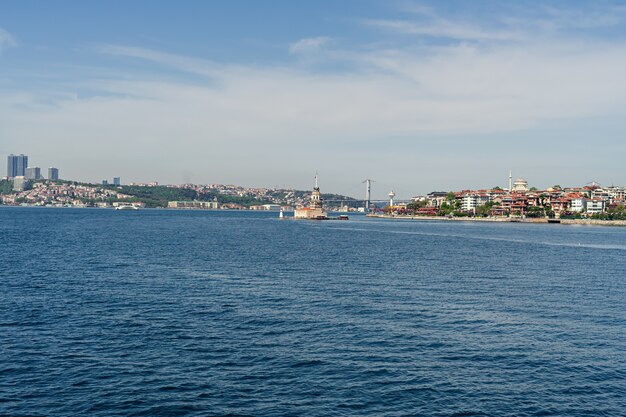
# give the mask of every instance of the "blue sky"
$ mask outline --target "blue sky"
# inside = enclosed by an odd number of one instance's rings
[[[538,187],[589,182],[626,185],[624,166],[626,117],[626,2],[431,2],[371,1],[233,1],[161,2],[157,1],[55,2],[3,1],[0,5],[0,153],[27,153],[35,166],[58,166],[66,178],[96,181],[120,175],[125,181],[194,182],[309,188],[315,171],[319,171],[324,190],[361,195],[361,179],[376,178],[375,193],[382,197],[393,187],[401,199],[436,189],[480,188],[506,184],[509,169]]]

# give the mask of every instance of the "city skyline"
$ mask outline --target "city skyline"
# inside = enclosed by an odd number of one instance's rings
[[[399,198],[406,201],[430,193],[445,192],[470,192],[500,189],[510,191],[515,191],[520,189],[529,190],[545,190],[555,187],[567,189],[585,186],[592,186],[624,188],[623,184],[607,183],[602,183],[591,181],[581,184],[574,184],[566,182],[562,185],[555,182],[544,181],[545,184],[552,184],[541,187],[534,185],[529,185],[525,178],[518,176],[514,179],[512,170],[509,170],[508,178],[508,187],[501,184],[489,185],[484,184],[477,187],[468,187],[458,183],[454,188],[443,189],[431,188],[427,193],[413,192],[401,189]],[[21,180],[59,180],[59,169],[54,167],[48,167],[48,177],[44,178],[39,167],[32,167],[28,166],[20,177],[25,177]],[[256,189],[299,189],[292,186],[273,186],[236,184],[231,182],[219,183],[207,183],[194,183],[198,186],[209,185],[241,186],[245,188]],[[380,201],[385,200],[392,192],[395,197],[397,188],[386,184],[382,184],[371,193],[371,198]],[[122,185],[121,177],[115,176],[109,184],[108,178],[92,182],[79,178],[65,178],[64,181],[75,181],[95,185],[100,184],[118,186]],[[28,156],[22,154],[18,156],[12,154],[7,156],[7,173],[11,172],[19,157],[22,161],[21,165],[28,162]],[[128,184],[133,185],[153,186],[158,185],[181,186],[186,183],[158,183],[158,181],[151,181],[143,183],[130,180]],[[347,196],[360,200],[363,195],[353,188],[348,194],[335,190],[326,190],[330,192]],[[371,182],[378,182],[370,179],[360,182],[359,186],[367,183],[365,189],[366,201],[370,193]],[[316,172],[314,178],[316,187],[320,176]],[[5,178],[12,179],[9,173]]]
[[[0,5],[0,58],[5,76],[0,85],[0,152],[44,155],[63,168],[63,176],[97,182],[114,174],[139,182],[182,183],[232,183],[250,186],[309,188],[313,171],[323,172],[324,188],[351,195],[362,194],[354,185],[369,177],[406,195],[446,189],[506,186],[508,169],[539,188],[560,184],[626,184],[626,173],[622,168],[625,91],[621,72],[626,56],[626,9],[617,2],[526,2],[521,4],[409,2],[386,3],[378,1],[306,4],[237,2],[232,4],[188,2],[185,8],[163,2],[112,3],[87,6],[63,1],[48,5],[9,1]],[[390,190],[375,190],[380,197]]]

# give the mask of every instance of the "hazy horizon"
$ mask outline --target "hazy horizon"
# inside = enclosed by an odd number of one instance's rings
[[[123,182],[220,183],[256,187],[309,189],[318,171],[323,192],[362,196],[364,178],[373,178],[373,198],[382,198],[393,188],[401,199],[430,191],[506,187],[509,170],[539,189],[554,185],[581,186],[595,180],[602,184],[626,185],[626,173],[623,168],[626,91],[623,72],[626,61],[626,7],[618,2],[529,2],[505,4],[489,2],[329,1],[310,3],[236,1],[226,3],[194,2],[173,3],[145,1],[100,3],[7,1],[0,4],[0,146],[4,169],[7,154],[26,153],[32,166],[59,167],[63,178],[97,182],[120,175]]]

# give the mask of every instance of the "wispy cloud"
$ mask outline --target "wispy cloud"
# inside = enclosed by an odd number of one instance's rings
[[[114,45],[106,45],[100,48],[101,53],[150,61],[168,67],[182,71],[211,77],[221,73],[221,66],[214,62],[208,60],[168,53],[134,46]]]
[[[474,41],[478,42],[495,41],[528,41],[543,36],[550,36],[573,30],[584,30],[615,27],[626,22],[626,7],[622,6],[575,8],[560,8],[548,5],[541,5],[533,8],[512,4],[502,7],[485,17],[467,13],[441,16],[435,8],[422,5],[409,3],[401,6],[400,10],[408,15],[401,19],[366,19],[362,21],[365,25],[401,34],[446,39],[458,41]]]
[[[626,23],[626,7],[618,6],[599,8],[577,9],[573,8],[567,9],[545,5],[531,11],[526,9],[516,8],[512,12],[497,18],[500,23],[512,29],[528,34],[530,39],[542,35],[557,35],[564,32],[570,37],[573,30],[582,33],[589,30],[612,28]]]
[[[210,137],[243,140],[270,140],[278,144],[288,142],[295,136],[315,138],[319,141],[327,140],[383,137],[391,135],[412,135],[498,132],[533,127],[547,120],[587,117],[604,114],[626,104],[626,87],[620,70],[626,66],[626,44],[592,45],[576,43],[516,47],[506,46],[484,49],[465,45],[432,49],[428,55],[402,51],[382,50],[351,54],[355,71],[315,74],[297,67],[237,66],[219,65],[203,60],[139,48],[119,46],[105,48],[104,52],[141,59],[167,67],[209,76],[206,84],[156,77],[157,72],[151,74],[150,81],[125,77],[94,81],[100,90],[111,92],[116,97],[78,100],[61,100],[49,113],[60,116],[59,109],[67,110],[68,120],[85,120],[74,115],[77,110],[82,116],[91,109],[99,109],[92,115],[96,124],[100,114],[116,115],[118,127],[129,117],[141,124],[137,114],[158,113],[159,108],[172,117],[167,123],[178,124],[186,130],[193,125],[200,129],[188,139]],[[153,117],[144,121],[147,130],[166,122]],[[112,103],[108,112],[100,112],[105,103]],[[12,104],[3,99],[5,108]],[[215,81],[221,88],[214,88]]]
[[[491,40],[495,41],[518,40],[523,39],[523,34],[512,30],[491,30],[472,25],[454,22],[443,19],[436,19],[426,22],[419,22],[408,20],[396,20],[370,19],[363,22],[370,26],[393,31],[404,34],[415,35],[421,35],[438,38],[442,38],[458,40],[473,40],[484,41]]]
[[[4,29],[0,28],[0,52],[4,49],[16,46],[17,44],[16,38]]]
[[[322,37],[318,37],[304,38],[299,40],[289,45],[289,51],[294,54],[303,53],[319,50],[323,46],[327,44],[331,41],[330,37],[320,36]]]

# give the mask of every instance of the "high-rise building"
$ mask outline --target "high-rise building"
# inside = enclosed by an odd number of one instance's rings
[[[48,169],[48,179],[51,180],[58,180],[59,178],[59,170],[58,168],[50,167]]]
[[[102,185],[104,185],[104,186],[108,185],[108,180],[102,180]]]
[[[41,171],[40,167],[27,167],[25,171],[25,175],[24,175],[27,180],[36,180],[41,178]]]
[[[17,162],[17,158],[15,155],[11,154],[7,156],[7,177],[12,178],[16,176],[17,167],[16,166]]]
[[[113,180],[113,185],[117,186],[121,185],[121,181],[120,177],[114,177]]]
[[[16,165],[17,171],[16,176],[25,176],[26,170],[28,166],[28,156],[21,154],[17,157],[17,161]]]
[[[28,167],[28,157],[22,154],[18,156],[12,154],[7,157],[7,177],[12,178],[19,176],[25,176],[27,165]]]

